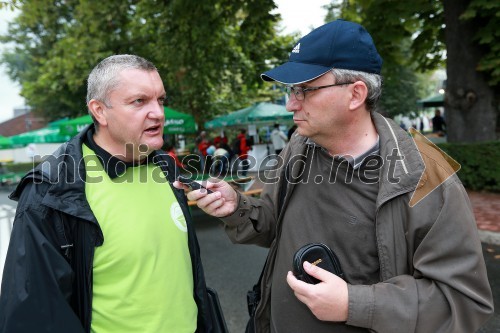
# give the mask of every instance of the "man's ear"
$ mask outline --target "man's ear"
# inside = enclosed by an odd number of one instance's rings
[[[91,99],[88,104],[88,108],[93,116],[99,124],[99,126],[106,126],[107,124],[107,120],[104,114],[104,109],[105,111],[104,105],[103,103],[94,99]]]
[[[353,110],[363,106],[365,102],[367,97],[368,91],[367,87],[365,83],[361,81],[357,81],[352,85],[351,89],[352,95],[350,103],[350,109]]]

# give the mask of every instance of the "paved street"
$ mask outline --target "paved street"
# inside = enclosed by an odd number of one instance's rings
[[[246,293],[258,279],[262,267],[264,263],[267,250],[256,246],[234,245],[228,240],[223,230],[222,223],[216,219],[208,216],[196,208],[192,208],[195,221],[197,233],[202,253],[204,267],[208,286],[217,290],[226,319],[229,331],[233,333],[243,332],[248,317],[246,306]],[[484,256],[488,267],[488,272],[495,299],[495,316],[478,332],[485,333],[500,333],[500,245],[491,245],[483,243]],[[0,242],[4,243],[3,235],[7,223],[13,218],[15,203],[9,200],[6,192],[0,192]],[[0,244],[0,251],[4,245]]]
[[[251,245],[235,245],[230,242],[223,229],[223,224],[217,219],[204,214],[201,210],[195,208],[192,213],[195,219],[197,234],[200,245],[207,283],[207,285],[217,290],[226,320],[229,332],[244,332],[245,326],[248,319],[246,300],[246,293],[257,282],[267,255],[267,249]]]

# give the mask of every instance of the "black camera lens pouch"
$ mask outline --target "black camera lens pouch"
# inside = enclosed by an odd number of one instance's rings
[[[322,268],[344,279],[344,275],[341,268],[339,260],[333,251],[327,246],[321,243],[311,243],[300,248],[295,254],[293,260],[293,267],[292,271],[296,278],[311,284],[316,284],[320,282],[319,280],[309,275],[304,271],[303,266],[304,261],[308,261],[312,264]]]

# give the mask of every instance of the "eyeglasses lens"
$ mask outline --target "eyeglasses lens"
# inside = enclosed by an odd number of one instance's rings
[[[296,99],[300,101],[304,99],[304,92],[302,88],[300,87],[291,86],[287,86],[286,88],[286,92],[289,96],[293,93]]]

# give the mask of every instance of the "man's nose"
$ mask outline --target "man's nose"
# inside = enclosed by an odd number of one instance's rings
[[[163,105],[160,105],[157,101],[153,101],[149,107],[149,109],[148,116],[151,118],[160,118],[164,117],[164,110]]]
[[[297,99],[294,93],[291,93],[288,100],[286,104],[286,107],[287,111],[292,112],[296,111],[300,109],[302,105],[301,101],[297,100]]]

